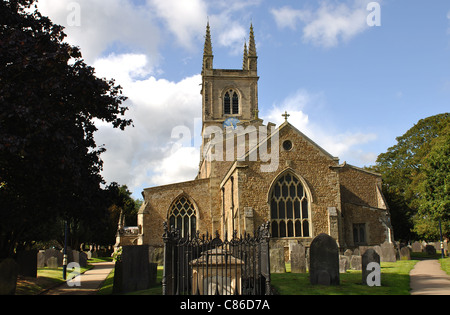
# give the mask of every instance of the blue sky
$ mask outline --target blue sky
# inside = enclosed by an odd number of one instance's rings
[[[199,157],[198,140],[181,146],[171,134],[178,126],[187,126],[191,136],[198,136],[199,119],[201,114],[200,77],[206,20],[211,24],[215,68],[241,68],[243,46],[248,37],[250,22],[254,25],[258,56],[260,116],[267,122],[282,123],[285,109],[291,114],[290,122],[333,155],[356,166],[372,165],[378,155],[396,143],[395,138],[403,134],[422,118],[450,111],[450,2],[443,0],[426,1],[379,0],[381,26],[367,26],[368,0],[324,1],[257,0],[40,0],[39,9],[55,22],[66,26],[67,42],[80,46],[87,63],[94,66],[101,77],[115,78],[129,98],[126,104],[130,109],[128,115],[136,125],[122,133],[98,121],[97,145],[106,145],[108,151],[103,155],[105,180],[127,184],[137,198],[145,187],[193,179],[196,175]]]

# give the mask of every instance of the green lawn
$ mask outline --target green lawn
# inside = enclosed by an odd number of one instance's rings
[[[362,278],[361,271],[349,271],[344,274],[340,274],[340,286],[327,286],[311,285],[309,281],[309,274],[294,274],[290,273],[290,266],[287,265],[287,274],[271,274],[272,285],[278,294],[283,295],[410,295],[410,283],[409,272],[419,260],[415,258],[421,259],[430,257],[413,257],[413,260],[409,260],[398,261],[394,263],[382,263],[381,287],[370,287],[362,285]],[[63,282],[62,275],[62,268],[54,269],[43,268],[38,270],[38,282],[30,283],[25,282],[18,286],[16,294],[25,295],[36,294],[46,288],[56,284]],[[147,290],[129,293],[129,295],[161,295],[162,291],[161,283],[163,271],[162,266],[158,266],[157,282],[155,286]],[[103,295],[111,295],[113,289],[114,269],[104,283],[98,294]],[[450,275],[450,258],[439,259],[443,269]],[[436,259],[439,257],[432,257]]]
[[[44,268],[38,268],[37,274],[37,278],[19,278],[16,289],[16,295],[35,295],[45,290],[62,283],[66,281],[63,278],[63,268],[51,269],[46,267]],[[96,258],[88,261],[88,266],[85,268],[81,268],[80,273],[82,273],[94,267],[90,264],[92,263],[110,260],[109,258]],[[71,270],[67,270],[67,278],[70,279]]]
[[[288,273],[271,275],[272,285],[278,294],[283,295],[409,295],[410,288],[409,283],[409,273],[418,260],[410,260],[408,261],[399,261],[395,263],[382,263],[381,287],[371,287],[362,285],[362,276],[361,271],[349,271],[344,274],[340,274],[340,286],[331,286],[311,285],[309,279],[309,273],[305,274],[296,274]]]
[[[438,260],[440,261],[442,270],[443,270],[448,274],[450,275],[450,257],[449,259],[448,257],[443,259],[441,258]]]

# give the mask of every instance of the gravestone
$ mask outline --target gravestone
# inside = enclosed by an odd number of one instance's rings
[[[350,268],[353,270],[361,270],[362,268],[361,256],[357,255],[352,255],[350,259]]]
[[[37,268],[44,268],[46,264],[45,251],[46,250],[39,250],[38,254],[37,255]]]
[[[19,267],[17,263],[11,258],[8,258],[0,262],[0,295],[14,295],[16,290],[16,286]]]
[[[310,246],[310,280],[311,284],[340,285],[339,270],[339,250],[336,241],[330,236],[324,233],[322,233],[313,240]]]
[[[270,251],[270,269],[271,273],[285,273],[286,271],[284,253],[284,248],[271,248]]]
[[[28,277],[37,278],[37,257],[38,251],[36,250],[29,250],[27,251],[20,251],[17,253],[16,262],[18,263],[19,267],[19,274],[23,276]]]
[[[350,262],[350,258],[346,255],[340,255],[339,258],[339,272],[342,273],[346,273],[349,268]]]
[[[373,271],[371,269],[367,270],[370,263],[378,263],[376,264],[380,265],[380,257],[376,251],[374,249],[370,248],[370,249],[366,250],[362,257],[362,279],[363,285],[368,285],[367,280],[369,276],[370,275],[375,277],[380,276],[381,278],[381,275],[371,275]]]
[[[57,262],[56,262],[58,266],[62,266],[63,260],[63,254],[61,251],[54,249],[47,249],[45,252],[45,259],[46,265],[50,257],[55,257]]]
[[[73,254],[73,262],[77,263],[83,268],[87,267],[87,255],[85,252],[81,252],[73,250],[72,252]]]
[[[417,253],[419,253],[423,251],[423,248],[421,243],[416,241],[417,242],[415,242],[411,245],[412,249],[412,252]]]
[[[393,243],[385,242],[380,246],[381,248],[381,254],[380,256],[381,262],[397,262],[396,251]]]
[[[345,249],[344,256],[351,257],[353,255],[353,251],[351,249],[347,249],[346,251]]]
[[[434,255],[436,254],[436,250],[434,246],[432,245],[426,245],[425,248],[425,252],[429,255]]]
[[[123,246],[122,249],[121,262],[116,262],[113,292],[116,293],[124,293],[148,289],[154,284],[155,278],[154,276],[157,265],[149,262],[149,251],[148,246],[140,245],[142,246]]]
[[[381,260],[381,247],[378,245],[377,245],[372,247],[375,251],[380,257]]]
[[[155,247],[151,246],[150,248],[149,246],[149,256],[150,262],[155,263],[159,265],[163,265],[164,263],[164,247]]]
[[[306,265],[305,248],[303,245],[299,244],[291,244],[290,248],[291,250],[291,273],[306,273]]]
[[[52,257],[48,258],[48,259],[46,263],[47,267],[51,269],[57,269],[58,267],[58,261],[57,257]]]
[[[400,256],[400,260],[411,260],[411,251],[408,247],[404,246],[406,247],[402,247],[399,252]]]

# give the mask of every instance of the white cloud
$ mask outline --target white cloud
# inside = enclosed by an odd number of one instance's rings
[[[288,120],[291,124],[328,152],[332,155],[339,157],[342,161],[346,161],[357,166],[369,165],[373,164],[378,156],[374,153],[365,151],[362,147],[366,144],[377,139],[377,135],[372,133],[354,132],[347,131],[342,133],[336,133],[333,126],[324,126],[321,122],[312,121],[306,111],[317,106],[321,106],[324,101],[322,93],[316,94],[312,94],[303,89],[289,96],[278,105],[274,105],[264,117],[265,120],[273,122],[280,126],[284,121],[283,114],[287,111],[290,116]]]
[[[158,48],[160,41],[160,32],[153,21],[153,14],[149,6],[134,6],[131,1],[123,0],[77,0],[79,12],[75,11],[70,5],[74,0],[40,0],[38,3],[39,10],[45,15],[50,16],[53,22],[62,25],[66,27],[65,31],[68,36],[66,39],[70,44],[80,46],[85,60],[91,64],[107,50],[118,47],[129,52],[139,52],[151,57],[152,66],[157,63],[158,55]],[[79,25],[72,25],[74,14],[79,14]]]
[[[285,6],[279,9],[272,9],[271,12],[279,28],[290,28],[295,31],[299,22],[303,22],[303,38],[305,42],[309,42],[318,46],[329,47],[333,47],[337,45],[342,41],[344,42],[348,41],[368,28],[367,21],[367,3],[370,1],[362,0],[354,0],[352,4],[342,3],[321,2],[320,6],[315,10],[306,9],[302,10],[295,10],[288,6]]]
[[[285,6],[279,9],[272,9],[271,12],[275,19],[276,23],[279,28],[291,28],[292,30],[296,30],[298,20],[300,21],[305,20],[310,17],[310,12],[307,10],[295,10],[288,6]]]
[[[222,32],[219,36],[218,40],[218,44],[225,47],[230,47],[233,53],[243,53],[243,47],[245,38],[248,37],[248,31],[242,26],[236,23],[234,23],[227,29]]]
[[[196,37],[204,35],[205,28],[207,17],[208,16],[206,3],[202,0],[150,0],[148,1],[156,12],[157,15],[164,20],[166,25],[176,37],[179,44],[191,50],[196,46],[193,40]]]
[[[195,136],[194,127],[195,119],[201,119],[201,96],[199,92],[201,79],[200,75],[189,77],[179,82],[173,82],[162,79],[157,79],[151,76],[144,78],[140,76],[146,73],[147,60],[145,55],[130,54],[118,55],[114,54],[98,60],[93,64],[99,76],[120,78],[124,94],[129,98],[124,105],[130,108],[126,116],[133,120],[134,128],[128,127],[125,131],[115,130],[111,126],[100,123],[97,124],[99,129],[95,136],[97,145],[105,145],[107,150],[102,156],[104,163],[103,176],[107,182],[115,181],[121,183],[126,183],[131,190],[138,191],[143,188],[170,182],[194,179],[198,171],[199,153],[199,148],[191,146],[179,148],[180,141],[171,138],[173,129],[178,126],[185,126],[188,131],[184,142],[191,142],[191,137]]]

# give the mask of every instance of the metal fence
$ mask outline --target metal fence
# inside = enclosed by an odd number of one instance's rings
[[[162,283],[163,295],[268,295],[271,291],[270,283],[269,230],[269,223],[264,224],[257,230],[253,236],[246,234],[238,237],[236,231],[229,241],[226,234],[223,241],[217,231],[214,238],[208,234],[200,236],[200,232],[183,238],[175,227],[169,227],[166,221],[164,225],[164,271]]]

